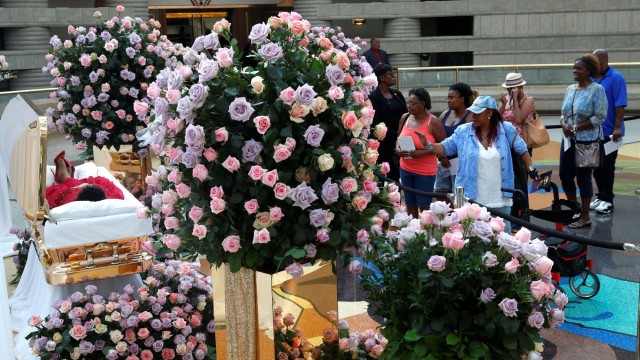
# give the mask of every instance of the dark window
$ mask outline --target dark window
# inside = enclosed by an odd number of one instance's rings
[[[474,16],[456,16],[454,17],[445,17],[423,18],[421,20],[421,37],[442,36],[468,36],[473,35],[473,26]]]
[[[458,66],[473,65],[473,52],[442,52],[440,53],[434,53],[422,54],[421,58],[422,62],[422,66]]]

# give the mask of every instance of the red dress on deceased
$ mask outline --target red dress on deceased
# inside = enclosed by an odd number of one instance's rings
[[[83,188],[78,186],[86,183],[89,184],[100,187],[104,192],[107,199],[124,199],[124,195],[121,189],[105,177],[97,176],[99,177],[89,177],[81,179],[77,179],[69,177],[59,184],[53,184],[46,189],[45,197],[49,204],[50,209],[63,205],[76,200],[78,195],[78,194]]]

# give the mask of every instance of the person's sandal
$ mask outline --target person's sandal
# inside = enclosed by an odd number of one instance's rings
[[[591,226],[591,221],[586,221],[582,219],[568,225],[569,228],[573,229],[577,229]]]

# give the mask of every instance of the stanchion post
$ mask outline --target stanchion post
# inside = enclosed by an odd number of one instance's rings
[[[450,195],[450,199],[452,202],[455,208],[458,208],[463,207],[466,201],[464,195],[464,188],[461,186],[457,186],[454,193],[452,194],[448,194]]]

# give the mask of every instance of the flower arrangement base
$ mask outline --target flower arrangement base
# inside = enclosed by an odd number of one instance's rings
[[[97,166],[102,166],[108,169],[112,172],[124,172],[136,174],[139,174],[143,177],[150,174],[152,168],[151,159],[149,156],[142,158],[135,152],[133,152],[131,146],[122,146],[120,150],[116,150],[112,147],[107,149],[105,146],[101,149],[94,146],[93,150],[94,160]]]
[[[277,357],[280,352],[302,351],[312,350],[310,345],[318,346],[323,344],[327,328],[333,334],[337,329],[338,310],[337,279],[332,262],[320,262],[304,267],[304,275],[294,278],[285,271],[272,274],[257,272],[243,268],[236,273],[232,273],[227,266],[213,267],[212,272],[217,358],[229,360],[271,360]]]

